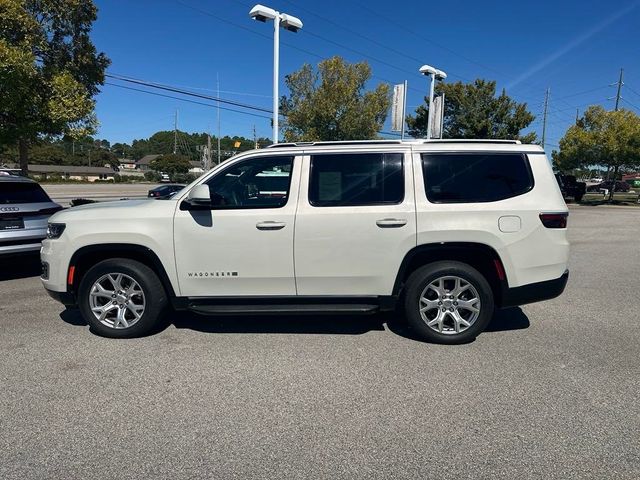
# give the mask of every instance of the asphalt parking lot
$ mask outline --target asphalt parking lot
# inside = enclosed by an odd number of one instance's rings
[[[365,317],[206,318],[188,314],[172,315],[173,324],[157,335],[135,340],[108,340],[92,335],[77,313],[64,310],[46,295],[39,283],[37,259],[0,263],[0,479],[214,478],[219,479],[282,478],[558,478],[640,479],[640,296],[640,208],[575,207],[570,214],[571,277],[565,294],[559,299],[500,312],[485,333],[466,346],[443,346],[417,342],[394,315]]]

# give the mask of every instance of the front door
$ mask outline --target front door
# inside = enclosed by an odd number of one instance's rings
[[[230,163],[205,182],[209,186],[212,203],[212,210],[176,210],[174,225],[174,248],[181,296],[245,296],[296,295],[293,254],[294,223],[300,173],[300,159],[293,156],[261,154]]]

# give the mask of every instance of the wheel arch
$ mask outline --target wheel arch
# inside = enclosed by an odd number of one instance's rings
[[[393,296],[400,296],[406,281],[413,271],[422,266],[438,261],[458,261],[469,265],[477,270],[486,278],[490,285],[493,293],[496,306],[501,306],[503,294],[508,284],[504,266],[498,252],[490,246],[482,243],[468,242],[445,242],[420,245],[407,252],[402,261],[395,280],[393,290]]]
[[[175,298],[176,294],[172,284],[164,266],[155,252],[148,247],[136,244],[120,243],[107,243],[103,244],[93,244],[82,247],[75,252],[72,256],[69,263],[69,269],[74,268],[74,272],[72,282],[68,287],[72,293],[76,293],[81,280],[84,275],[92,266],[101,261],[114,258],[125,258],[138,261],[152,269],[158,276],[167,294],[171,298]]]

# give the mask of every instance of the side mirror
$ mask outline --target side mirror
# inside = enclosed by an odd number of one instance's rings
[[[190,190],[186,199],[186,200],[181,203],[180,207],[182,210],[199,209],[209,209],[211,206],[211,200],[210,191],[208,185],[202,184],[196,186]]]

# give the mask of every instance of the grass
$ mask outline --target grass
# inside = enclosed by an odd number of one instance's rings
[[[595,205],[605,205],[609,204],[614,205],[621,205],[636,206],[640,207],[640,203],[638,203],[639,193],[617,192],[614,195],[614,200],[611,202],[608,201],[608,195],[604,196],[600,193],[587,193],[579,204],[592,206]]]

